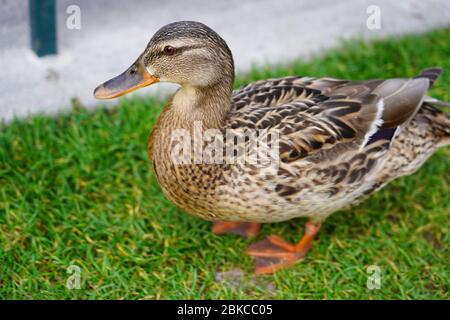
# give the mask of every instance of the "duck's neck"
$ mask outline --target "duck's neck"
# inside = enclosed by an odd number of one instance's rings
[[[168,198],[183,210],[208,218],[214,205],[213,198],[216,185],[220,183],[221,170],[220,165],[212,166],[205,164],[209,168],[205,171],[203,166],[193,162],[189,165],[179,165],[173,161],[173,155],[174,145],[180,146],[173,138],[174,130],[183,129],[187,130],[192,134],[190,138],[195,139],[196,127],[200,121],[202,130],[217,128],[223,128],[230,105],[231,85],[228,87],[196,88],[184,86],[177,91],[170,104],[164,109],[159,118],[157,124],[154,128],[150,137],[148,150],[156,177],[164,192]],[[191,145],[194,151],[195,141]],[[202,177],[195,180],[191,177]],[[194,192],[197,196],[193,197]]]
[[[171,105],[171,110],[177,118],[179,118],[186,126],[191,127],[194,123],[198,121],[202,123],[203,128],[219,128],[223,127],[228,112],[230,107],[230,101],[232,90],[232,84],[227,84],[221,83],[213,86],[205,87],[195,87],[187,85],[181,87],[174,96]]]

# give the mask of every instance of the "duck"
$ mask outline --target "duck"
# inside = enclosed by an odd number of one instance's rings
[[[255,258],[257,274],[269,274],[292,265],[305,257],[325,219],[337,211],[356,205],[394,179],[414,173],[438,149],[450,144],[450,116],[437,107],[450,105],[426,94],[443,70],[437,67],[428,68],[411,78],[379,79],[360,81],[302,76],[292,76],[258,81],[233,91],[235,73],[233,56],[225,40],[205,24],[193,21],[179,21],[164,26],[155,33],[142,53],[132,65],[121,74],[99,85],[93,92],[97,99],[112,99],[159,82],[176,83],[179,87],[162,111],[150,134],[148,152],[154,175],[166,197],[185,212],[213,222],[212,230],[216,235],[237,234],[249,239],[257,235],[262,223],[274,223],[302,217],[308,219],[299,242],[292,244],[276,234],[248,246],[247,254]],[[242,150],[253,150],[261,144],[261,161],[252,161],[235,157]],[[229,132],[242,143],[228,143]],[[211,147],[213,140],[215,148],[209,154],[203,147]],[[195,158],[198,153],[209,156]],[[225,145],[229,146],[230,153],[225,152]],[[205,139],[205,132],[211,139]]]

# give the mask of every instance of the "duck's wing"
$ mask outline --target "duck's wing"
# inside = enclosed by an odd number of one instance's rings
[[[400,79],[357,81],[350,81],[327,78],[318,79],[302,77],[293,77],[256,82],[234,93],[232,100],[233,106],[226,126],[231,128],[268,129],[278,130],[279,135],[280,158],[284,162],[289,162],[310,157],[319,162],[321,157],[333,158],[344,152],[353,150],[357,151],[379,140],[391,141],[417,112],[432,80],[426,76],[409,79]]]
[[[308,77],[283,77],[285,78],[262,80],[252,83],[240,89],[234,91],[232,97],[232,111],[246,112],[254,107],[268,107],[283,106],[283,104],[302,99],[310,99],[319,96],[321,92],[320,88],[316,86],[321,79],[317,79]],[[347,83],[348,81],[329,79],[329,86],[331,87],[335,85]]]

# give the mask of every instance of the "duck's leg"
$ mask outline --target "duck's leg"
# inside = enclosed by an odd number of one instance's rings
[[[301,240],[297,244],[293,245],[287,242],[278,236],[274,235],[269,236],[264,240],[251,245],[248,249],[248,255],[256,257],[256,274],[264,274],[271,273],[275,271],[289,266],[305,256],[311,247],[314,237],[320,229],[320,224],[315,224],[309,220],[305,226],[305,233]]]
[[[217,235],[227,234],[229,233],[233,234],[237,234],[247,239],[249,239],[257,235],[260,229],[260,224],[256,223],[246,222],[214,222],[212,229],[213,233]]]

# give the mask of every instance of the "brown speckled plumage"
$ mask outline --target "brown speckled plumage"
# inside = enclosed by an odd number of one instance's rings
[[[170,129],[180,126],[191,130],[191,123],[175,117],[174,106],[170,105],[164,110],[153,132],[151,143],[155,145],[150,153],[155,173],[166,195],[177,205],[190,213],[212,220],[232,220],[262,222],[274,222],[302,216],[308,217],[320,222],[333,212],[358,202],[363,197],[376,191],[392,179],[414,172],[449,136],[449,117],[421,100],[425,91],[413,95],[415,100],[406,106],[396,101],[384,105],[384,109],[399,108],[402,116],[400,120],[387,118],[383,123],[400,128],[394,138],[380,139],[365,146],[361,146],[371,126],[376,120],[377,110],[383,97],[373,94],[385,81],[353,82],[329,79],[289,78],[259,81],[233,93],[228,114],[224,119],[223,128],[277,128],[281,133],[280,153],[281,163],[276,172],[247,165],[171,165],[169,157]],[[415,84],[413,80],[401,80],[406,92]],[[344,95],[345,90],[351,90],[351,94]],[[395,112],[390,112],[391,118],[395,118]],[[396,93],[402,98],[403,90]],[[382,123],[378,131],[384,128]]]
[[[319,223],[333,212],[356,203],[393,179],[414,172],[438,147],[449,143],[450,117],[432,106],[425,94],[441,72],[438,68],[427,69],[413,79],[402,79],[351,81],[327,78],[291,77],[258,81],[231,93],[233,60],[225,42],[216,40],[218,36],[199,37],[202,44],[210,50],[218,50],[223,57],[216,62],[221,81],[205,87],[182,86],[161,115],[149,140],[149,153],[156,177],[167,197],[183,210],[206,219],[263,222],[276,222],[298,217],[308,217]],[[192,131],[194,121],[202,121],[204,128],[233,129],[277,129],[280,133],[280,162],[277,168],[262,168],[247,164],[202,164],[174,165],[170,158],[170,137],[173,129],[182,128]],[[176,37],[176,32],[171,32],[170,37]]]

